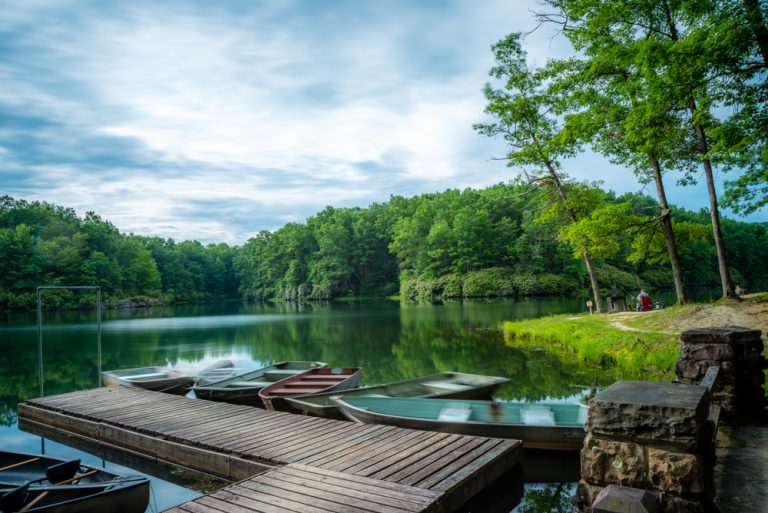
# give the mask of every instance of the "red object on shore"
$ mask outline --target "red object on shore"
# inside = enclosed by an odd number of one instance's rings
[[[649,295],[646,295],[641,297],[641,310],[644,311],[649,311],[653,309],[653,306],[651,298]]]

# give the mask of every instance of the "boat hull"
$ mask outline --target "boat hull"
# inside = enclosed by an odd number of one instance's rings
[[[359,386],[361,368],[345,368],[339,369],[323,368],[321,369],[314,369],[306,372],[280,381],[262,389],[258,394],[267,410],[293,412],[291,404],[285,399],[294,396],[305,395],[310,392],[303,391],[312,388],[315,393],[346,390]],[[311,383],[315,378],[317,382]],[[315,384],[319,382],[324,385]],[[334,384],[324,384],[330,382]]]
[[[56,484],[49,481],[46,473],[52,467],[63,464],[68,466],[65,460],[37,454],[29,454],[0,451],[0,468],[4,469],[0,474],[0,495],[25,484],[30,483],[26,493],[22,494],[23,501],[16,509],[20,509],[45,492],[45,497],[25,511],[34,512],[59,513],[92,513],[103,512],[126,513],[143,513],[146,509],[149,499],[149,479],[139,476],[121,476],[99,468],[79,465],[79,461],[72,462],[75,466],[70,468],[76,474],[69,474],[54,478],[51,473],[51,479],[64,481],[76,475],[84,476],[70,484]]]
[[[280,372],[290,372],[294,375],[315,368],[322,368],[327,366],[325,362],[307,361],[287,361],[278,363],[224,380],[206,385],[192,387],[196,398],[251,406],[264,407],[262,400],[259,396],[259,392],[264,388],[286,377],[280,375]]]
[[[34,500],[40,493],[47,492],[47,496],[36,505],[25,511],[32,513],[142,513],[146,510],[149,500],[149,480],[132,475],[136,479],[124,478],[107,483],[81,486],[75,485],[63,486],[29,487],[29,500]]]
[[[192,375],[171,369],[159,367],[144,367],[146,368],[127,369],[102,372],[102,379],[105,386],[124,386],[174,394],[184,394],[192,384],[195,378]]]
[[[500,377],[448,372],[385,384],[366,387],[286,398],[293,410],[322,417],[342,420],[346,418],[337,405],[330,399],[336,395],[343,397],[352,396],[420,397],[425,398],[473,399],[490,399],[495,390],[510,379]],[[458,388],[456,384],[465,384],[466,388]]]
[[[386,414],[354,406],[345,402],[343,398],[338,398],[337,402],[343,414],[348,420],[364,423],[390,425],[404,428],[457,434],[521,440],[524,448],[553,450],[574,451],[581,450],[585,433],[582,425],[573,424],[567,425],[528,425],[502,422],[496,423],[465,420],[451,421]]]

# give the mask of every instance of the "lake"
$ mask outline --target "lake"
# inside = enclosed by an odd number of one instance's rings
[[[500,400],[579,402],[595,379],[602,387],[621,377],[601,369],[587,367],[568,356],[541,350],[523,350],[506,345],[499,326],[502,321],[584,311],[582,300],[549,297],[545,299],[456,302],[437,305],[404,305],[394,302],[336,302],[301,304],[248,304],[232,303],[105,311],[102,316],[102,369],[163,365],[186,371],[197,371],[224,357],[238,362],[238,366],[254,368],[281,360],[320,360],[335,366],[363,367],[362,385],[377,384],[449,370],[512,378],[495,395]],[[0,319],[0,367],[5,378],[0,383],[0,446],[9,450],[46,453],[61,458],[81,457],[87,463],[131,474],[139,463],[115,456],[106,459],[17,429],[16,403],[38,395],[37,332],[34,312],[5,314]],[[465,512],[558,511],[571,496],[578,473],[578,454],[536,454],[526,454],[525,476],[508,475],[466,506]],[[95,312],[45,312],[43,338],[45,396],[98,386]],[[149,511],[157,512],[200,495],[193,486],[196,480],[178,472],[162,472],[140,467],[154,473]]]

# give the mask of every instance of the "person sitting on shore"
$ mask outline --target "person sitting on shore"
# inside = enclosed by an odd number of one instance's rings
[[[647,311],[652,309],[652,303],[650,295],[642,288],[637,298],[636,309],[638,311]]]

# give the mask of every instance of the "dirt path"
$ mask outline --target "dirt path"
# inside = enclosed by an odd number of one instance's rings
[[[630,331],[646,331],[645,329],[629,326],[624,323],[631,323],[633,319],[638,319],[642,316],[657,317],[659,326],[655,326],[652,330],[673,334],[677,334],[683,331],[694,328],[729,326],[738,326],[761,330],[765,341],[768,336],[768,298],[765,293],[745,295],[741,301],[723,301],[710,305],[699,304],[684,308],[678,315],[671,317],[664,317],[664,311],[638,312],[625,312],[612,315],[611,326],[621,330]]]

